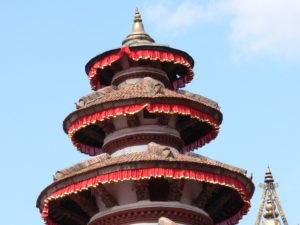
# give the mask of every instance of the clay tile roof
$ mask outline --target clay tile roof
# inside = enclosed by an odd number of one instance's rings
[[[117,106],[136,104],[148,102],[162,103],[179,104],[188,105],[203,112],[210,114],[212,116],[221,124],[222,120],[222,115],[220,111],[220,108],[217,103],[205,97],[183,90],[174,91],[163,87],[161,83],[149,77],[147,77],[138,81],[134,84],[126,84],[126,81],[121,87],[111,86],[105,87],[82,97],[77,105],[77,109],[68,115],[64,121],[64,125],[63,126],[66,133],[67,131],[67,127],[76,119],[81,116],[89,114],[99,110],[101,110]]]
[[[187,99],[194,102],[200,103],[212,108],[219,110],[219,107],[217,103],[205,97],[186,91],[182,90],[174,91],[162,87],[158,89],[152,86],[147,85],[144,81],[143,83],[126,87],[119,89],[115,89],[111,86],[101,89],[80,99],[86,101],[84,107],[85,108],[95,105],[101,104],[107,102],[123,100],[129,99],[140,98],[175,98],[182,99],[186,100]]]
[[[126,84],[126,82],[122,85],[118,87],[114,86],[109,86],[82,97],[77,105],[77,109],[67,116],[64,122],[64,128],[67,133],[66,127],[75,119],[81,116],[89,114],[99,110],[105,109],[117,106],[143,103],[148,102],[163,103],[180,104],[187,105],[211,115],[220,123],[222,122],[222,115],[220,111],[220,108],[217,103],[205,97],[182,90],[173,91],[162,86],[160,82],[148,77],[147,77],[138,81],[134,84]]]
[[[64,179],[70,177],[81,174],[91,171],[95,169],[99,169],[110,166],[129,163],[148,162],[158,161],[165,162],[174,162],[193,163],[222,168],[245,176],[246,175],[246,171],[229,165],[206,157],[195,153],[191,153],[183,154],[173,153],[174,158],[172,157],[167,157],[163,155],[154,154],[149,152],[141,152],[139,153],[134,153],[126,154],[121,156],[110,158],[108,154],[105,153],[97,156],[91,157],[90,159],[61,170],[55,174],[55,179],[58,180]]]

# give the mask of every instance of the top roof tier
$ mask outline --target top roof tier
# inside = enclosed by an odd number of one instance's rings
[[[194,74],[192,69],[194,65],[194,62],[191,56],[185,52],[177,49],[171,48],[166,45],[158,44],[145,32],[141,16],[138,10],[136,8],[132,31],[122,43],[122,47],[110,50],[100,54],[90,60],[86,66],[86,72],[90,81],[91,87],[93,90],[97,90],[103,87],[111,85],[115,74],[130,67],[147,65],[164,70],[168,76],[169,79],[167,87],[173,90],[176,90],[183,87],[193,79]]]

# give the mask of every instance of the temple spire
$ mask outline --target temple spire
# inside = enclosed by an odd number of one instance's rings
[[[269,167],[270,166],[268,166],[265,173],[265,183],[273,183],[274,181],[273,176]]]
[[[134,22],[132,28],[132,32],[127,36],[125,40],[123,40],[122,45],[126,45],[131,46],[129,45],[144,44],[151,44],[155,42],[145,31],[144,28],[142,21],[142,19],[138,9],[137,7],[135,10]]]
[[[269,167],[269,165],[266,170],[265,175],[264,183],[259,186],[263,188],[263,192],[259,210],[257,218],[255,225],[259,225],[261,221],[262,215],[264,216],[265,220],[262,225],[281,225],[280,221],[276,218],[280,215],[283,225],[288,225],[288,223],[282,208],[277,194],[276,189],[279,185],[276,183],[274,183],[274,179],[271,171]],[[265,211],[263,214],[264,208],[264,204],[265,206]],[[278,208],[279,213],[277,212],[276,207]],[[267,196],[267,201],[266,199]]]

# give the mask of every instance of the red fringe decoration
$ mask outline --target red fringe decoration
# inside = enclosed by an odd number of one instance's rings
[[[126,180],[133,180],[148,179],[152,177],[169,177],[175,179],[186,179],[202,181],[213,183],[229,187],[239,192],[240,195],[244,202],[243,207],[239,211],[239,212],[230,218],[217,224],[218,225],[232,225],[237,223],[248,210],[250,206],[250,196],[245,186],[239,181],[233,178],[226,176],[203,171],[183,169],[171,168],[144,168],[146,169],[123,170],[101,175],[78,182],[57,190],[46,198],[44,201],[44,207],[41,215],[47,225],[59,225],[54,222],[48,217],[49,207],[49,202],[54,200],[71,194],[75,194],[79,192],[87,189],[91,187],[96,187],[99,183],[103,183],[118,182]]]
[[[170,89],[175,90],[184,87],[186,83],[189,83],[193,78],[194,74],[191,66],[187,59],[180,55],[175,53],[159,50],[154,50],[150,49],[146,50],[145,49],[141,50],[130,50],[128,46],[123,46],[118,53],[114,53],[104,57],[99,60],[93,64],[88,73],[88,78],[90,79],[90,83],[93,90],[97,90],[105,86],[99,82],[99,73],[96,71],[99,69],[103,69],[109,66],[114,62],[118,60],[125,54],[130,58],[135,61],[144,60],[158,60],[162,62],[172,62],[175,64],[181,64],[187,68],[187,73],[181,77],[172,82],[169,86]]]
[[[182,151],[187,152],[202,146],[214,139],[218,133],[219,125],[217,121],[213,117],[208,114],[198,111],[190,107],[185,105],[173,104],[164,104],[146,103],[138,104],[126,106],[115,107],[91,114],[83,116],[74,121],[69,128],[68,134],[71,138],[73,143],[77,148],[81,152],[92,156],[102,153],[101,148],[90,146],[80,142],[73,137],[76,132],[81,129],[85,127],[98,121],[102,121],[118,115],[123,115],[134,114],[145,108],[152,113],[175,113],[190,116],[199,120],[207,123],[213,127],[213,130],[197,140],[183,147]]]

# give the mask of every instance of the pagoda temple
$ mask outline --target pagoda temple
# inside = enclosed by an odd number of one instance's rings
[[[92,156],[84,161],[56,172],[53,183],[44,189],[38,197],[37,204],[43,219],[47,225],[117,225],[140,224],[221,225],[234,225],[247,213],[254,190],[254,186],[246,171],[191,152],[213,140],[218,134],[223,115],[217,103],[205,97],[180,89],[192,80],[194,75],[193,70],[194,61],[188,53],[162,44],[158,44],[145,32],[139,12],[136,9],[132,31],[122,42],[122,46],[102,53],[91,59],[85,67],[93,92],[82,97],[76,105],[76,109],[67,116],[63,123],[63,128],[79,152]]]
[[[262,224],[265,225],[281,225],[281,223],[278,218],[279,214],[283,225],[288,225],[288,223],[281,205],[279,198],[277,194],[276,189],[279,185],[276,183],[274,183],[274,179],[270,169],[268,166],[265,175],[265,179],[263,184],[260,184],[260,187],[264,189],[263,190],[260,206],[257,218],[255,225],[260,225],[263,216],[265,219]],[[279,212],[278,214],[278,212],[276,208],[278,208]],[[264,207],[265,205],[265,209],[264,211]]]

